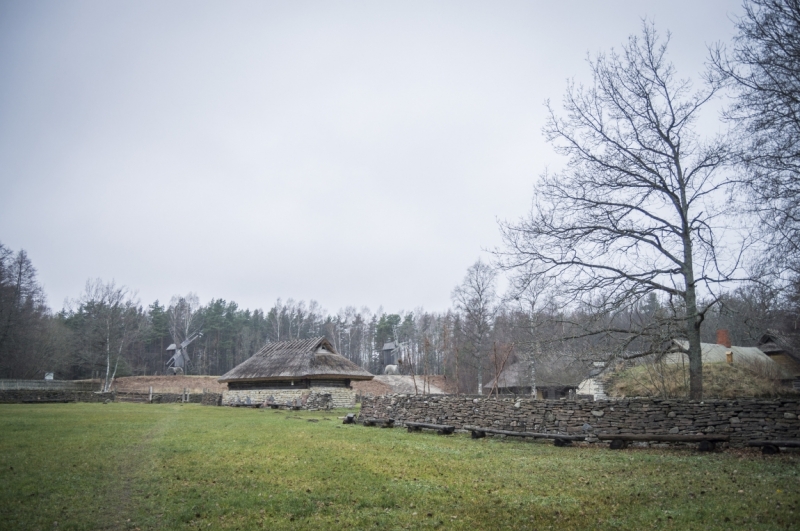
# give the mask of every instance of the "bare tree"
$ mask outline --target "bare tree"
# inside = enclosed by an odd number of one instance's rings
[[[731,82],[736,98],[732,106],[727,110],[726,117],[737,125],[739,151],[739,159],[746,171],[745,187],[748,193],[748,205],[759,214],[769,246],[772,251],[771,262],[792,269],[796,275],[800,273],[800,0],[747,0],[744,5],[745,14],[736,24],[738,31],[731,53],[721,44],[711,50],[711,58],[716,70]]]
[[[727,256],[718,242],[734,237],[725,233],[721,209],[714,206],[729,183],[722,171],[730,160],[729,148],[722,139],[701,140],[693,128],[699,112],[720,88],[720,82],[711,75],[701,90],[694,90],[690,81],[677,78],[674,67],[667,61],[667,40],[660,40],[653,26],[645,21],[641,37],[631,36],[620,53],[602,54],[589,61],[594,83],[589,87],[570,85],[564,98],[565,117],[558,117],[548,102],[550,117],[543,131],[558,153],[569,157],[565,172],[543,175],[535,186],[534,205],[529,216],[515,223],[500,224],[506,247],[499,253],[504,266],[517,274],[516,288],[523,290],[542,279],[552,279],[553,294],[563,307],[571,306],[601,317],[588,323],[588,334],[616,332],[630,340],[638,334],[633,322],[621,323],[612,316],[637,304],[651,293],[659,293],[670,302],[671,313],[662,321],[687,339],[692,399],[702,397],[701,327],[717,284],[731,279],[738,266],[738,255]],[[702,305],[703,297],[710,297],[710,302]]]
[[[494,316],[497,308],[495,286],[496,272],[492,266],[479,260],[468,269],[462,284],[454,289],[452,297],[458,311],[463,314],[463,330],[467,340],[466,350],[468,355],[477,371],[477,393],[482,395],[483,387],[483,367],[488,355],[488,345]]]

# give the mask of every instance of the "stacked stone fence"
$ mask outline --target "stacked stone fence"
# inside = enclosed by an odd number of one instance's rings
[[[65,402],[103,402],[107,400],[114,401],[114,393],[102,393],[87,391],[57,390],[46,390],[18,389],[16,390],[0,390],[0,403],[42,403]]]
[[[393,418],[399,424],[406,421],[453,425],[458,429],[471,425],[514,431],[585,435],[588,443],[598,443],[598,434],[650,434],[657,435],[680,434],[705,434],[726,435],[730,437],[730,446],[741,447],[755,439],[783,440],[800,438],[800,399],[773,400],[751,399],[698,401],[638,398],[611,400],[536,400],[526,399],[471,397],[448,395],[389,395],[362,398],[360,417]]]
[[[9,379],[0,379],[0,391],[11,390],[58,390],[81,391],[98,391],[98,385],[91,381],[53,380],[31,380]]]
[[[205,405],[221,405],[222,394],[218,393],[165,393],[133,392],[114,392],[104,393],[85,391],[17,389],[19,390],[0,390],[0,403],[45,403],[68,402],[103,402],[107,401],[118,402],[163,403],[195,403]]]

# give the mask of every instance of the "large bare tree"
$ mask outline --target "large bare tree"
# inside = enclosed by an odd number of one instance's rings
[[[721,87],[718,79],[710,75],[698,90],[688,80],[678,78],[667,56],[668,39],[660,39],[651,23],[644,22],[641,36],[631,36],[621,51],[589,59],[593,82],[587,87],[570,83],[564,99],[565,115],[559,116],[548,103],[550,115],[543,132],[556,151],[569,159],[565,171],[543,175],[536,183],[532,212],[521,221],[501,224],[505,247],[500,252],[503,265],[517,273],[515,286],[520,290],[548,278],[555,297],[565,309],[570,306],[601,316],[587,334],[615,332],[632,339],[641,331],[632,323],[613,318],[615,312],[627,314],[653,292],[663,299],[671,310],[658,327],[683,336],[690,365],[690,397],[702,398],[702,370],[700,329],[718,283],[730,280],[737,268],[737,257],[723,253],[720,241],[735,241],[734,235],[725,233],[724,194],[728,182],[724,170],[730,159],[729,148],[721,138],[700,138],[695,128],[699,113]]]

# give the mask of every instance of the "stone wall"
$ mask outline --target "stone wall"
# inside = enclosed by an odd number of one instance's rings
[[[277,405],[281,405],[311,409],[349,408],[355,406],[355,391],[349,388],[341,387],[312,387],[308,389],[272,389],[250,390],[228,390],[223,392],[222,405],[230,406],[241,405],[259,405],[271,402]]]
[[[446,395],[390,395],[363,398],[360,417],[394,418],[397,422],[412,421],[454,425],[458,429],[471,425],[515,431],[563,433],[586,436],[587,442],[598,442],[596,434],[706,434],[710,433],[730,435],[730,446],[745,446],[747,441],[755,439],[800,439],[800,401],[795,399],[777,400],[752,399],[692,401],[683,400],[631,399],[591,401],[571,400],[492,399]]]
[[[0,390],[0,403],[41,403],[64,402],[103,402],[107,400],[121,402],[131,402],[146,403],[150,402],[150,393],[135,393],[119,392],[102,393],[83,391],[55,390]],[[197,403],[205,405],[221,405],[221,393],[190,393],[188,397],[190,403]],[[179,393],[152,393],[152,403],[178,403],[183,401],[183,395]]]
[[[103,402],[106,400],[114,400],[114,393],[99,393],[88,391],[54,390],[33,390],[20,389],[16,390],[4,390],[0,391],[0,403],[37,403],[60,402]]]

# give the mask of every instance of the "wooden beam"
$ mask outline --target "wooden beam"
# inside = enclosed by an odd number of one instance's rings
[[[567,441],[573,441],[584,440],[585,436],[551,433],[524,432],[520,432],[473,426],[465,425],[463,429],[475,432],[512,436],[516,436],[533,438],[556,439]],[[476,439],[480,437],[472,437]]]
[[[703,441],[718,442],[724,442],[729,441],[730,437],[726,435],[683,434],[685,435],[675,434],[662,435],[656,434],[615,434],[611,435],[605,434],[598,434],[597,437],[600,440],[615,440],[630,441],[649,442],[653,441],[660,442],[699,442]]]

